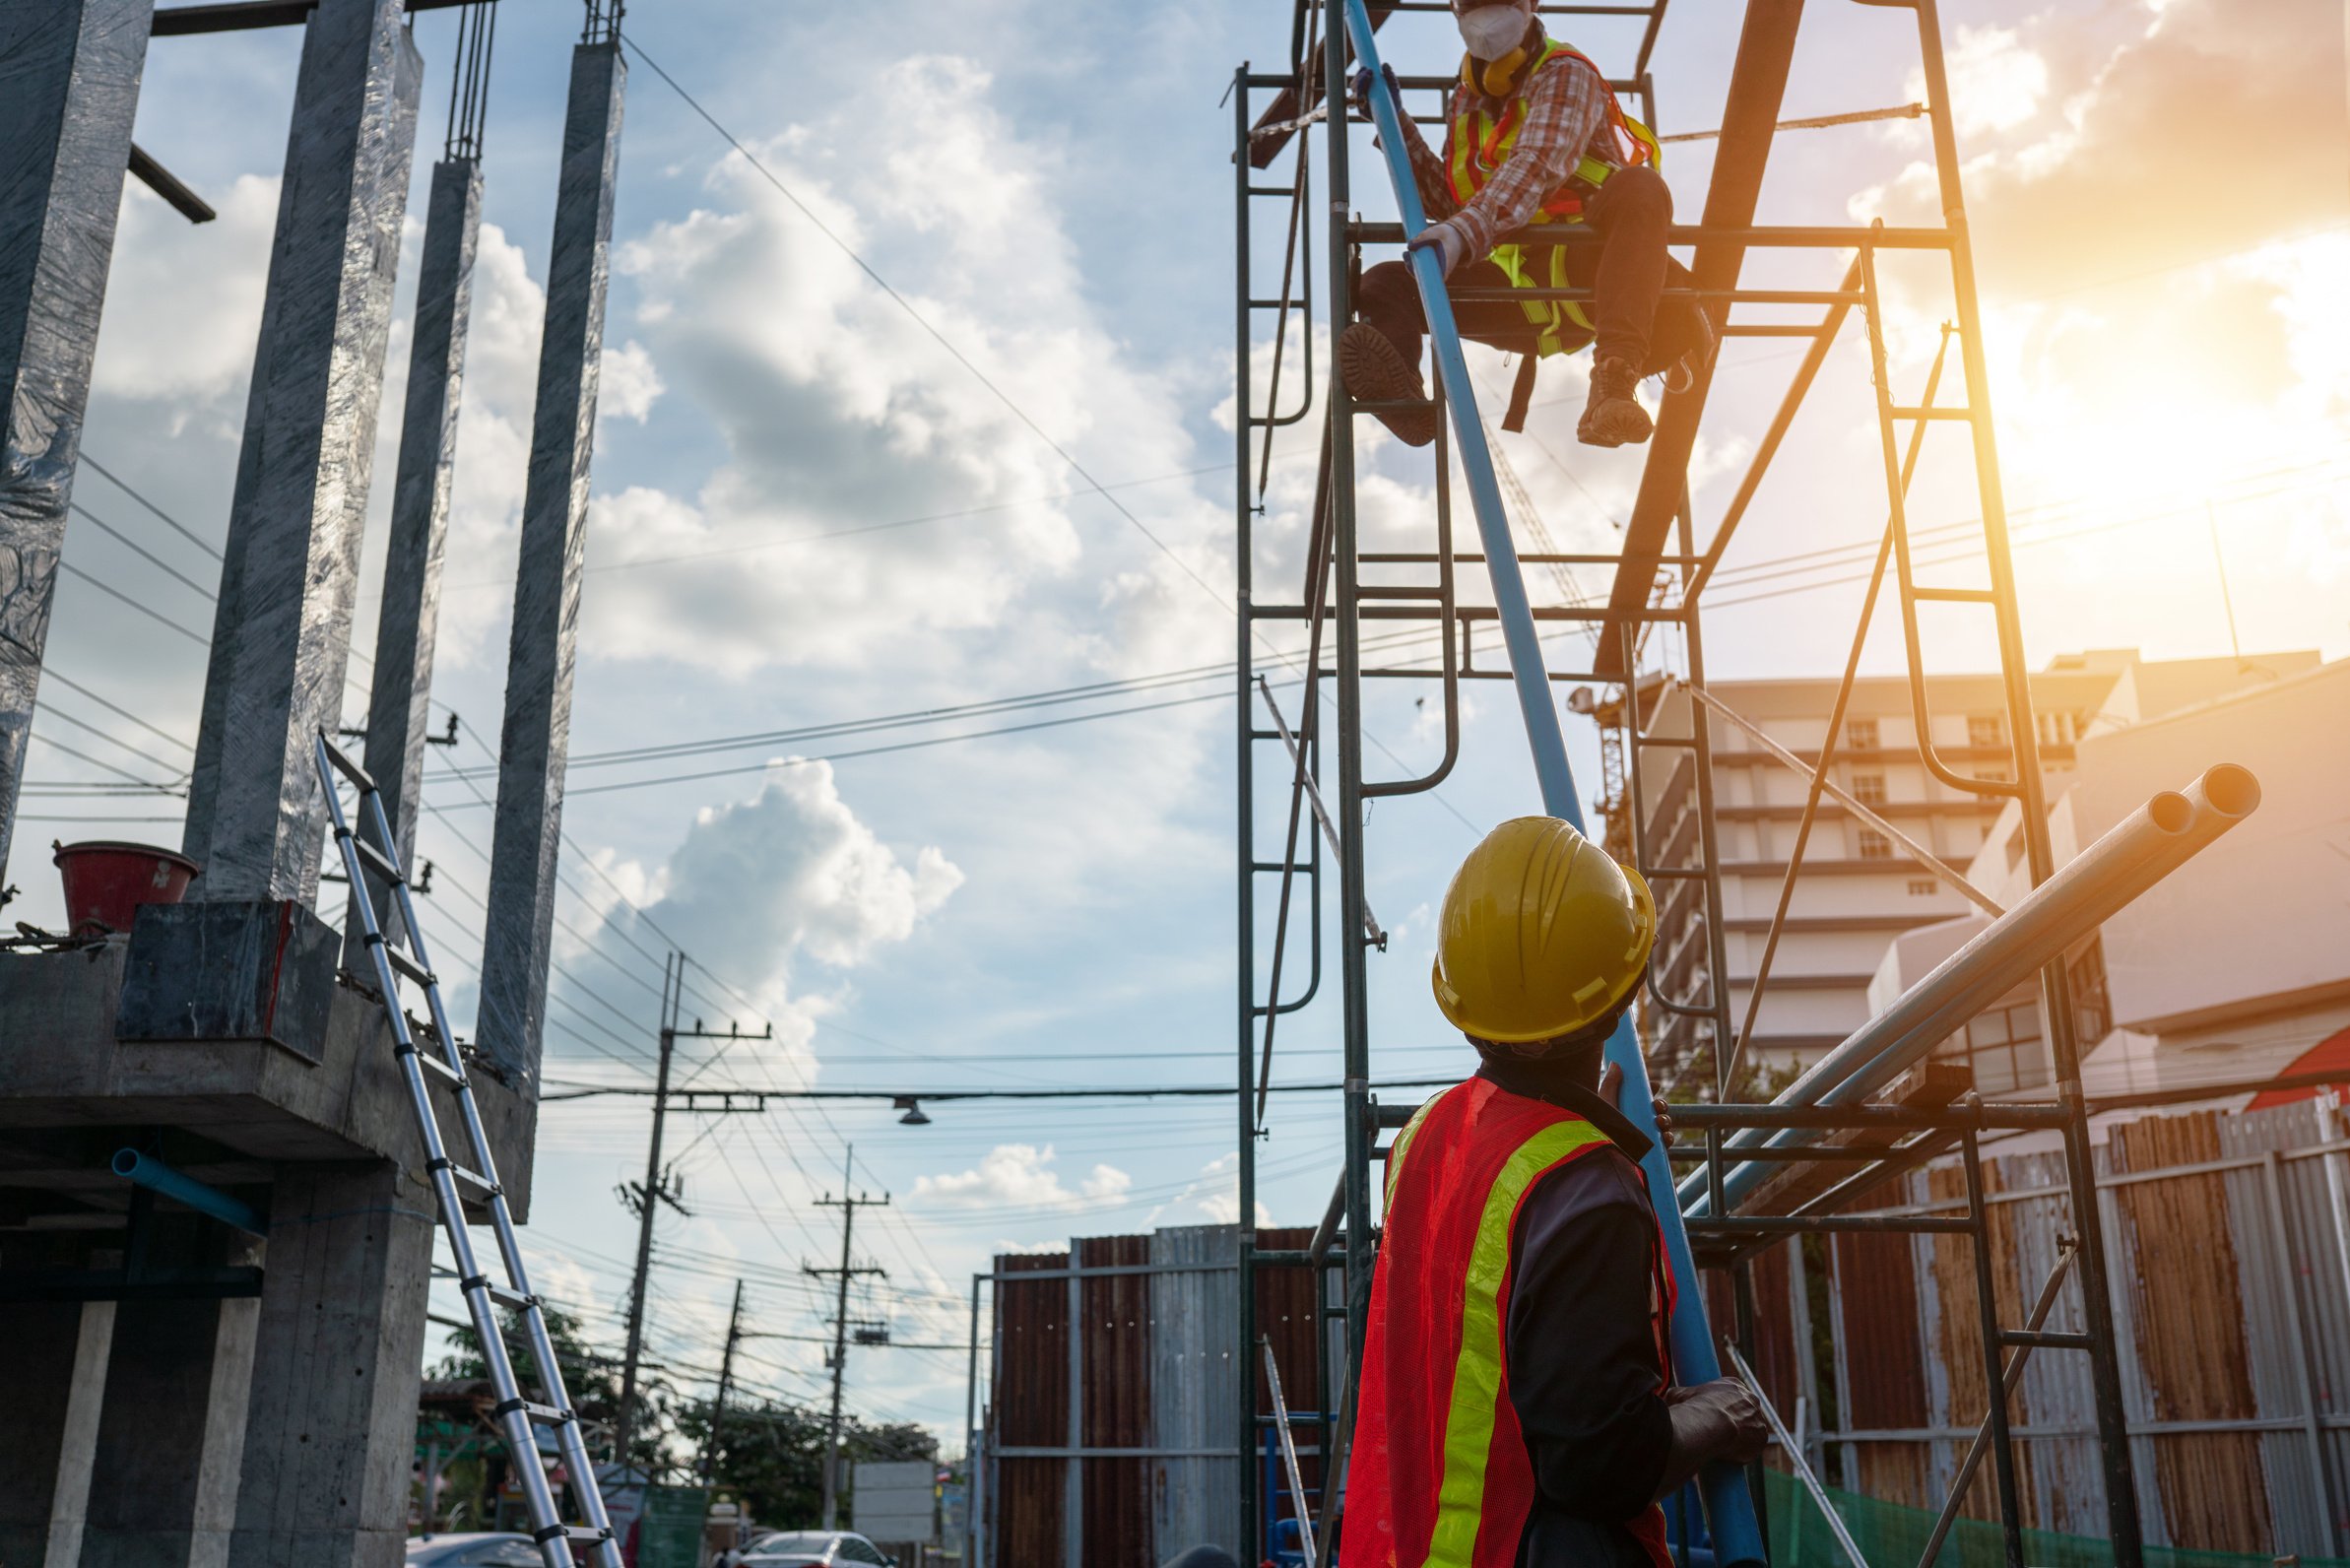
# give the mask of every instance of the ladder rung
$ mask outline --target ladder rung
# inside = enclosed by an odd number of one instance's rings
[[[509,1286],[486,1279],[482,1282],[486,1291],[491,1299],[500,1305],[516,1311],[526,1310],[539,1304],[539,1298],[518,1291]]]
[[[438,1160],[428,1161],[425,1167],[428,1173],[445,1168],[456,1182],[476,1188],[486,1194],[493,1194],[500,1191],[495,1179],[458,1164],[444,1157]]]
[[[1360,585],[1357,590],[1357,598],[1365,600],[1391,600],[1441,601],[1447,591],[1440,586],[1426,585]]]
[[[321,743],[331,763],[364,793],[373,793],[377,786],[365,769],[337,746],[334,741],[321,735]]]
[[[1358,414],[1374,414],[1393,411],[1433,409],[1434,405],[1432,398],[1399,398],[1398,399],[1358,400],[1351,404],[1351,411]]]
[[[519,1398],[502,1402],[491,1408],[493,1418],[502,1418],[505,1414],[519,1412],[532,1421],[550,1425],[560,1425],[575,1418],[572,1411]]]
[[[351,834],[350,842],[363,866],[391,883],[402,883],[405,880],[398,866],[382,852],[356,833]]]
[[[1968,422],[1974,418],[1974,411],[1968,407],[1941,407],[1894,406],[1889,415],[1895,421]]]
[[[415,1056],[424,1070],[435,1074],[451,1083],[462,1086],[467,1084],[468,1080],[460,1070],[449,1063],[435,1050],[428,1050],[420,1045],[411,1044],[404,1052],[395,1053]]]
[[[429,986],[436,985],[436,976],[417,963],[405,950],[385,942],[381,947],[390,964],[397,974],[418,984]]]
[[[1995,595],[1989,589],[1946,587],[1921,587],[1913,590],[1911,596],[1914,600],[1928,602],[1991,604],[1995,602]]]
[[[1252,297],[1249,302],[1251,309],[1288,309],[1301,307],[1303,301],[1297,298],[1285,299],[1275,297],[1266,298],[1258,298]]]
[[[594,1543],[605,1541],[614,1537],[611,1530],[584,1526],[563,1526],[561,1530],[563,1538],[567,1540]]]

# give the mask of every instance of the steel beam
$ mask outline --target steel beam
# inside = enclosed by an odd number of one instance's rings
[[[535,1102],[555,890],[584,538],[626,67],[617,39],[579,44],[573,52],[516,584],[486,926],[478,1037],[486,1054],[521,1081]]]
[[[205,867],[194,897],[315,901],[325,820],[310,750],[318,731],[340,725],[353,608],[411,162],[422,63],[403,22],[402,0],[321,0],[304,34],[288,152],[221,583],[182,849]]]
[[[37,688],[143,68],[152,0],[54,0],[0,9],[0,391],[7,425],[0,442],[0,883],[4,876]]]
[[[1803,0],[1749,0],[1723,114],[1719,151],[1700,227],[1707,229],[1744,229],[1753,223],[1794,52]],[[1622,669],[1623,631],[1646,603],[1670,525],[1684,493],[1688,467],[1712,379],[1709,364],[1686,391],[1664,398],[1610,593],[1609,614],[1599,638],[1596,668],[1610,675]],[[1693,252],[1694,288],[1706,291],[1734,289],[1747,246],[1740,239],[1700,241]],[[1727,316],[1727,306],[1716,302],[1710,309],[1718,327]]]
[[[377,631],[363,765],[380,787],[402,867],[413,867],[450,492],[454,463],[470,304],[470,284],[479,235],[483,183],[478,160],[453,158],[435,164],[429,197]],[[376,909],[378,928],[392,935],[401,927],[394,902],[386,895]],[[360,921],[346,924],[348,961],[362,968]]]

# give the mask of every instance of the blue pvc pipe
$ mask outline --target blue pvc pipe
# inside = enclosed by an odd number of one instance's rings
[[[114,1174],[241,1230],[266,1237],[267,1223],[253,1208],[154,1158],[126,1146],[112,1155],[111,1166]]]
[[[1585,831],[1585,818],[1575,787],[1536,628],[1452,308],[1436,255],[1415,250],[1406,255],[1423,306],[1437,371],[1444,386],[1545,811]],[[1704,1382],[1722,1375],[1662,1138],[1642,1166],[1679,1289],[1669,1330],[1675,1372],[1682,1383]],[[1407,240],[1427,226],[1408,161],[1401,109],[1387,86],[1363,0],[1344,0],[1347,30],[1356,55],[1372,76],[1369,102]],[[1733,1466],[1709,1466],[1699,1481],[1718,1559],[1727,1568],[1766,1561],[1745,1475]],[[1623,1071],[1622,1102],[1627,1113],[1657,1137],[1652,1115],[1653,1090],[1629,1016],[1619,1021],[1604,1054]]]

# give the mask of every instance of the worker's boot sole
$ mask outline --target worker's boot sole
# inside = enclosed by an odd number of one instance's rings
[[[1654,428],[1651,417],[1635,398],[1618,396],[1596,399],[1585,411],[1578,427],[1578,438],[1583,444],[1610,448],[1628,444],[1641,444],[1650,440]]]
[[[1358,403],[1385,403],[1420,400],[1421,407],[1376,408],[1369,411],[1400,440],[1411,448],[1431,445],[1438,431],[1434,407],[1425,405],[1427,395],[1417,367],[1409,362],[1384,333],[1366,322],[1350,324],[1339,336],[1337,347],[1338,368],[1348,395]]]

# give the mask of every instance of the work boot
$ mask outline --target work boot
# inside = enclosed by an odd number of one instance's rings
[[[1701,309],[1695,313],[1698,341],[1664,372],[1663,383],[1665,393],[1672,394],[1687,392],[1694,385],[1698,375],[1711,360],[1718,345],[1719,339],[1710,317]]]
[[[1591,373],[1589,401],[1578,426],[1578,439],[1585,444],[1605,447],[1645,443],[1654,431],[1650,416],[1636,399],[1637,367],[1625,359],[1609,356],[1597,359]]]
[[[1338,339],[1337,358],[1346,391],[1355,401],[1377,403],[1408,399],[1420,400],[1422,407],[1378,408],[1370,412],[1400,440],[1408,446],[1423,447],[1432,443],[1437,432],[1437,419],[1418,370],[1381,330],[1364,321],[1348,325]]]

